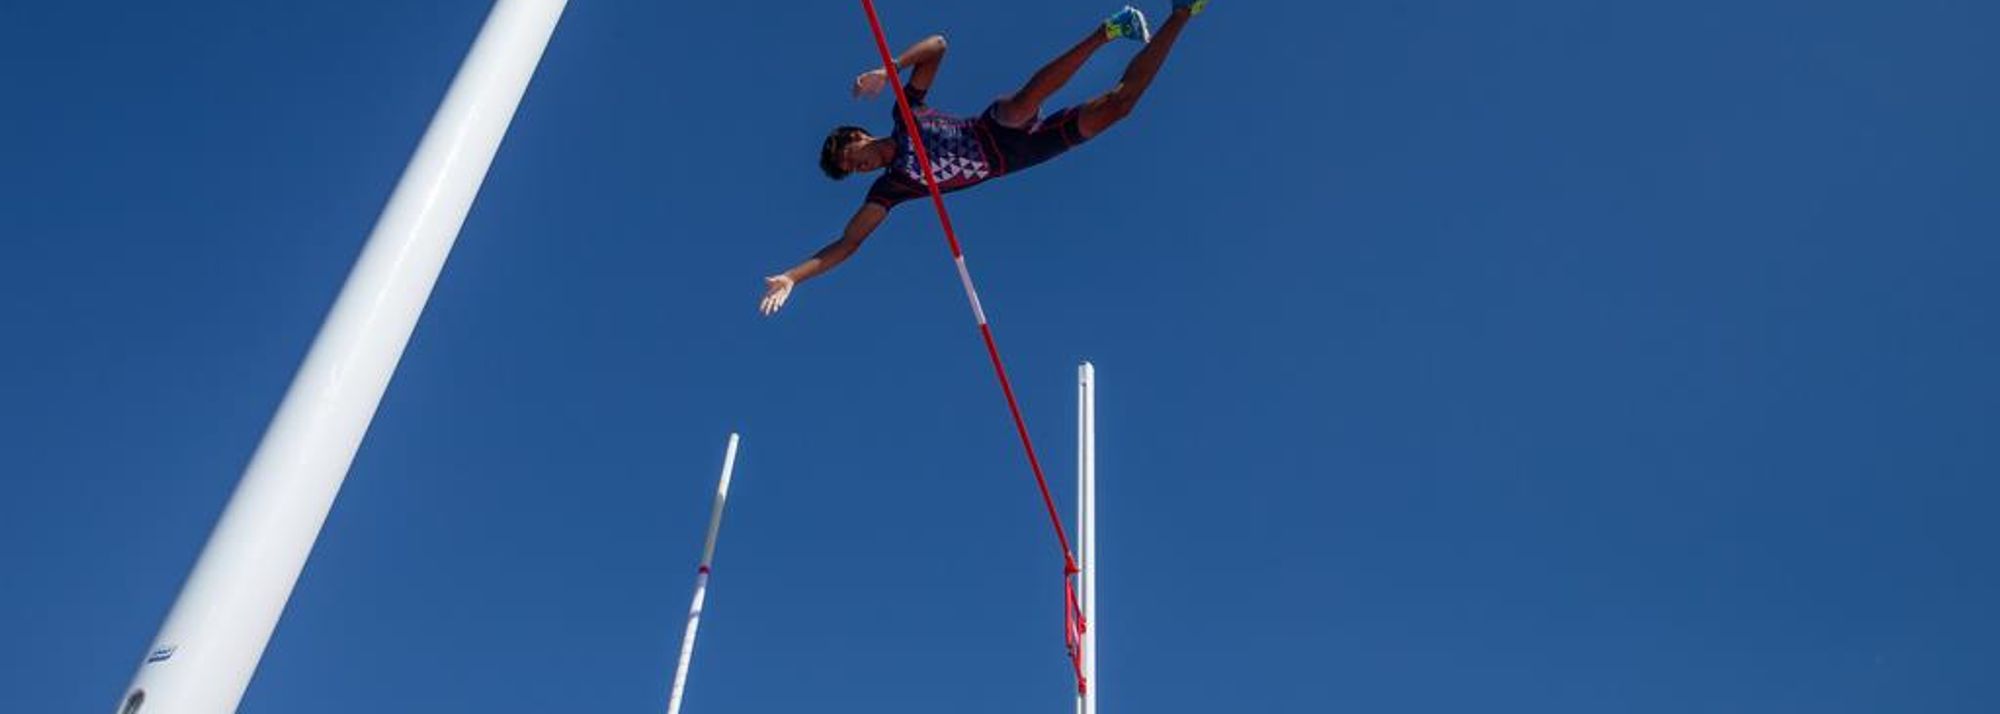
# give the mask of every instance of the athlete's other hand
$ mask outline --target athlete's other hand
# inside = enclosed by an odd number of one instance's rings
[[[886,86],[888,79],[886,71],[880,68],[876,68],[860,74],[855,80],[852,92],[855,98],[871,98],[880,94]]]
[[[781,274],[765,278],[766,286],[766,292],[760,303],[760,313],[766,316],[770,316],[780,309],[788,299],[795,285],[795,281],[790,277]]]

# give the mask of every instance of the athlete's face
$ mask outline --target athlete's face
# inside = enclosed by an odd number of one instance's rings
[[[851,173],[868,173],[882,168],[888,161],[874,147],[875,138],[864,133],[857,139],[848,143],[842,152],[841,164],[843,169]]]

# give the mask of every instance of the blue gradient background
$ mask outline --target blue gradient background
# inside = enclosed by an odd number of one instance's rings
[[[1135,118],[1061,161],[952,198],[952,208],[1038,438],[1068,500],[1075,361],[1093,358],[1101,371],[1104,712],[1991,712],[2000,710],[2000,521],[2000,329],[1998,4],[1969,2],[1217,2],[1190,30]],[[760,280],[832,237],[864,188],[821,178],[812,155],[833,123],[881,124],[884,104],[850,101],[846,85],[875,58],[855,4],[577,2],[557,33],[242,709],[249,712],[661,712],[724,434],[747,435],[687,712],[1061,712],[1069,705],[1054,547],[937,230],[921,204],[899,210],[852,264],[802,291],[775,321],[754,315]],[[485,1],[9,3],[0,18],[0,711],[109,711],[143,654],[488,6]],[[883,2],[897,44],[937,30],[953,42],[933,103],[971,113],[1078,38],[1110,4]],[[1109,47],[1057,101],[1073,102],[1112,83],[1132,46]]]

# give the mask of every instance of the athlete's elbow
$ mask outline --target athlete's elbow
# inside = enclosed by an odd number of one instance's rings
[[[835,251],[839,258],[843,260],[858,251],[864,241],[858,237],[844,237],[835,243]]]

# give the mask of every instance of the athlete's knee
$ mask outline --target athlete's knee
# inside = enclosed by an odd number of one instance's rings
[[[1132,114],[1138,104],[1140,97],[1138,92],[1131,91],[1122,86],[1114,90],[1105,97],[1104,110],[1107,116],[1113,121],[1121,120]]]
[[[1006,98],[996,103],[992,110],[995,119],[1005,126],[1012,128],[1021,128],[1033,120],[1039,113],[1040,107],[1025,101],[1019,95]]]

